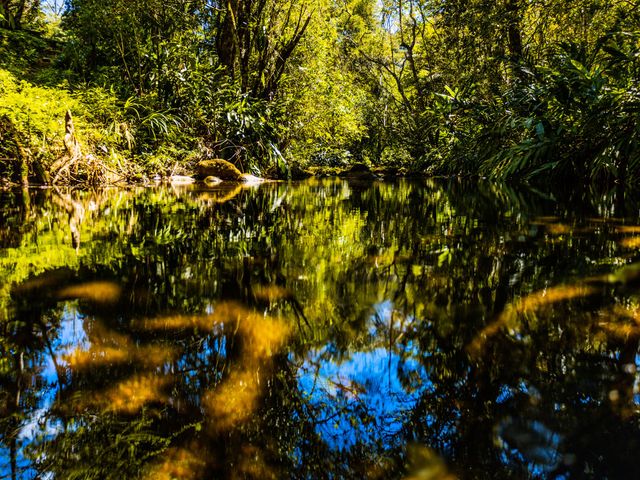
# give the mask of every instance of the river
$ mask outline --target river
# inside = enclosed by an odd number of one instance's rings
[[[613,194],[549,192],[454,179],[381,182],[314,179],[300,183],[274,183],[251,188],[179,186],[82,191],[39,189],[0,191],[0,478],[408,478],[419,479],[488,478],[640,478],[640,396],[639,392],[640,290],[640,218],[636,204],[619,202]]]

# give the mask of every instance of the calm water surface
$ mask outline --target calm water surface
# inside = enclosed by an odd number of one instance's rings
[[[80,192],[56,190],[0,191],[0,478],[195,478],[401,478],[424,479],[483,478],[640,478],[640,216],[636,205],[611,195],[566,196],[458,180],[381,183],[312,180],[307,183],[207,189],[166,187]]]

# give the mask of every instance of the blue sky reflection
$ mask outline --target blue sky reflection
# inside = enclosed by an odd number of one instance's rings
[[[56,356],[55,363],[48,351],[43,354],[40,374],[43,382],[38,389],[38,408],[27,416],[20,426],[16,438],[16,463],[22,479],[38,478],[38,473],[30,467],[32,461],[25,458],[24,450],[35,441],[42,441],[42,436],[52,438],[63,428],[59,422],[52,423],[47,415],[54,402],[59,387],[58,374],[56,370],[56,362],[63,370],[67,365],[63,362],[62,357],[76,348],[88,348],[89,341],[84,329],[84,317],[77,312],[72,306],[67,305],[64,310],[56,338],[51,339],[52,349]],[[0,478],[11,478],[10,452],[9,448],[0,448]],[[34,370],[38,370],[37,366]]]
[[[299,387],[316,413],[316,430],[331,447],[340,450],[347,450],[358,443],[369,444],[374,443],[389,446],[394,443],[393,439],[401,429],[407,415],[418,399],[422,391],[431,385],[424,368],[415,359],[404,359],[398,354],[383,348],[354,352],[347,358],[339,360],[328,354],[326,347],[311,352],[298,372]]]

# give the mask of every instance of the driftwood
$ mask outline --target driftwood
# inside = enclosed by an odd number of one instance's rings
[[[67,111],[65,117],[65,135],[63,141],[67,155],[55,162],[51,167],[51,172],[55,172],[54,182],[55,184],[60,174],[75,164],[77,170],[77,163],[82,157],[82,152],[80,144],[75,135],[75,128],[72,115],[70,111]]]
[[[65,131],[64,144],[68,154],[71,158],[72,162],[76,161],[82,157],[81,147],[75,135],[75,129],[71,112],[67,110],[65,117]]]

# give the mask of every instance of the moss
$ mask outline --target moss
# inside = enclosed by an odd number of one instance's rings
[[[222,159],[215,159],[211,160],[204,160],[198,163],[198,175],[202,178],[210,176],[218,177],[223,180],[232,181],[241,181],[242,174],[234,165],[227,161]]]

